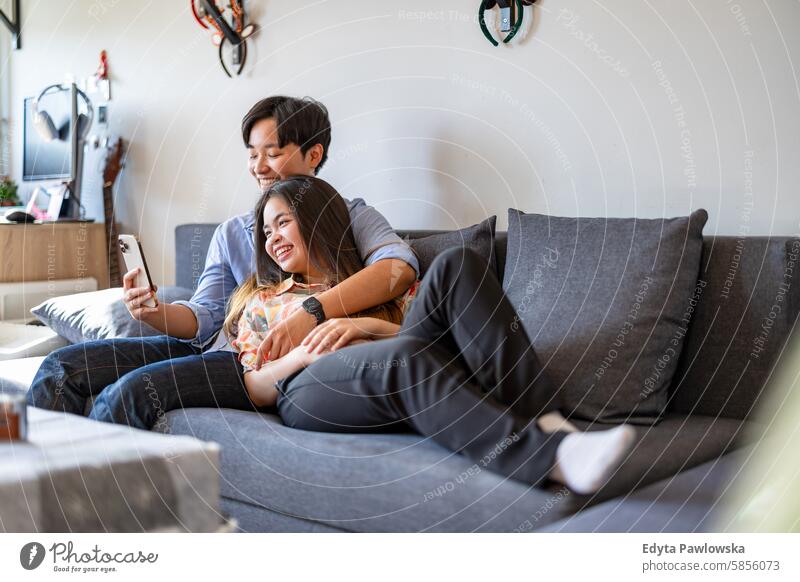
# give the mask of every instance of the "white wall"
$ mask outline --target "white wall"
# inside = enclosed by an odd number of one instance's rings
[[[399,228],[449,228],[469,225],[495,213],[505,229],[507,207],[562,215],[673,216],[704,206],[711,213],[706,233],[794,234],[800,231],[800,73],[800,4],[795,0],[706,0],[702,1],[544,0],[536,10],[535,21],[513,45],[494,48],[482,37],[476,22],[477,0],[381,2],[365,0],[314,1],[250,0],[248,4],[262,29],[252,41],[245,75],[232,81],[223,76],[208,35],[191,18],[186,0],[153,1],[81,0],[66,2],[23,0],[23,50],[11,53],[12,97],[13,170],[21,175],[19,126],[22,98],[69,73],[82,77],[93,73],[100,49],[107,49],[113,83],[109,131],[131,141],[130,155],[118,189],[125,230],[140,233],[158,282],[173,281],[173,227],[184,222],[217,221],[250,208],[257,195],[245,168],[246,156],[239,135],[239,119],[254,101],[270,94],[312,95],[329,105],[334,127],[331,160],[321,174],[347,195],[366,197]],[[87,170],[87,200],[99,201],[99,155],[92,155]]]

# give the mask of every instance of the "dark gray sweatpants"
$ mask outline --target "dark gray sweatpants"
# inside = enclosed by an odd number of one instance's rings
[[[538,428],[534,417],[559,408],[554,388],[541,365],[522,326],[514,325],[516,313],[486,262],[473,251],[458,248],[439,254],[425,275],[397,337],[348,347],[326,356],[300,372],[278,383],[278,408],[283,421],[291,427],[316,431],[339,432],[364,432],[406,430],[410,428],[449,449],[461,453],[489,469],[526,483],[539,484],[553,466],[556,448],[566,433],[543,434]]]

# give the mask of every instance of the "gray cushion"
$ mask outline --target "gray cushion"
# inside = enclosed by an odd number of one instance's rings
[[[122,287],[117,287],[99,291],[62,296],[50,299],[31,309],[31,313],[61,336],[73,343],[99,339],[126,337],[141,337],[163,334],[148,325],[133,319],[122,301]],[[188,300],[192,294],[188,289],[167,286],[159,289],[157,295],[160,301],[169,302],[180,300]]]
[[[758,425],[737,419],[696,415],[667,413],[660,423],[653,426],[636,426],[637,441],[619,468],[599,492],[593,496],[592,502],[623,495],[706,462],[746,443],[757,437]],[[608,427],[576,420],[577,427],[586,430],[600,430]],[[575,495],[571,502],[582,505],[586,501]]]
[[[339,533],[347,530],[332,527],[318,522],[296,518],[255,504],[246,503],[241,501],[223,496],[220,500],[220,507],[226,515],[235,516],[238,532],[246,533],[257,532],[284,533]]]
[[[699,298],[676,376],[670,409],[678,412],[747,418],[758,404],[776,406],[782,401],[778,396],[767,402],[762,402],[761,393],[797,321],[800,304],[800,285],[797,280],[800,269],[800,239],[757,237],[714,237],[706,240],[701,265],[700,279],[705,285]]]
[[[556,523],[550,524],[539,530],[543,532],[596,533],[621,533],[626,532],[673,533],[722,531],[727,522],[722,519],[726,505],[718,502],[723,491],[730,491],[732,482],[750,474],[742,471],[742,466],[753,450],[743,448],[638,490],[631,494],[595,505]]]
[[[702,230],[707,218],[706,210],[698,210],[689,217],[666,219],[570,218],[528,214],[510,208],[507,253],[503,285],[549,374],[560,388],[563,412],[568,416],[612,423],[625,422],[648,424],[656,421],[666,408],[669,384],[678,361],[686,331],[687,310],[697,281],[702,245]]]
[[[222,493],[224,497],[297,519],[322,523],[335,528],[358,532],[475,531],[513,531],[534,515],[539,526],[564,518],[565,496],[508,479],[484,469],[476,472],[469,460],[415,434],[342,434],[304,431],[285,427],[277,416],[242,411],[198,408],[168,412],[166,432],[189,435],[221,444]],[[273,520],[266,517],[262,529],[256,516],[245,525],[250,531],[266,529]]]
[[[468,248],[473,250],[486,260],[492,272],[496,272],[496,263],[494,249],[494,237],[496,222],[496,216],[492,216],[481,222],[459,230],[446,232],[418,238],[405,238],[417,256],[420,264],[420,279],[424,275],[437,255],[447,249],[454,247]]]

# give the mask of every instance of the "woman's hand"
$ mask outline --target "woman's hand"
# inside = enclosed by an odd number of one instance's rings
[[[258,407],[272,406],[276,404],[278,396],[276,385],[281,380],[313,363],[324,354],[312,354],[303,346],[297,346],[282,358],[266,363],[257,370],[249,371],[244,374],[245,387],[252,402]]]
[[[348,345],[355,340],[365,340],[374,339],[376,332],[375,322],[382,322],[374,318],[335,318],[326,321],[314,328],[305,338],[302,342],[301,347],[306,347],[309,352],[322,354],[327,351],[334,351]]]
[[[320,353],[311,353],[306,346],[300,345],[291,350],[287,357],[294,360],[296,362],[302,367],[307,367],[329,352],[329,350],[326,350]]]
[[[155,285],[153,290],[146,287],[137,288],[133,286],[139,269],[138,267],[126,273],[123,278],[123,300],[129,312],[134,319],[138,320],[142,320],[146,319],[148,315],[158,313],[160,304],[156,296],[157,287]],[[149,307],[143,304],[151,298],[155,300],[156,307]]]
[[[254,364],[254,369],[258,370],[265,362],[277,360],[291,352],[293,348],[299,346],[301,342],[314,327],[315,323],[314,317],[302,309],[295,309],[290,315],[286,316],[269,330],[259,346]]]

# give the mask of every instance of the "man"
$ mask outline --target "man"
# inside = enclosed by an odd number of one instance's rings
[[[149,429],[169,410],[182,407],[216,407],[254,409],[244,387],[242,371],[234,352],[217,349],[224,341],[213,342],[223,323],[228,296],[253,272],[254,258],[253,235],[254,217],[252,211],[225,221],[216,229],[196,292],[190,300],[148,307],[143,304],[153,295],[149,289],[132,287],[136,272],[128,272],[124,279],[124,300],[132,316],[164,332],[164,336],[94,341],[63,348],[50,354],[40,367],[28,393],[28,404],[83,415],[89,397],[96,397],[88,417]],[[417,277],[418,263],[413,252],[393,231],[384,218],[360,199],[347,201],[356,242],[366,268],[316,298],[319,304],[309,301],[272,329],[259,349],[262,358],[278,359],[295,346],[319,323],[329,318],[343,317],[386,302],[404,293]],[[313,100],[276,96],[257,102],[242,120],[242,135],[249,154],[248,168],[263,192],[276,180],[293,175],[315,175],[325,162],[332,130],[325,106]]]

